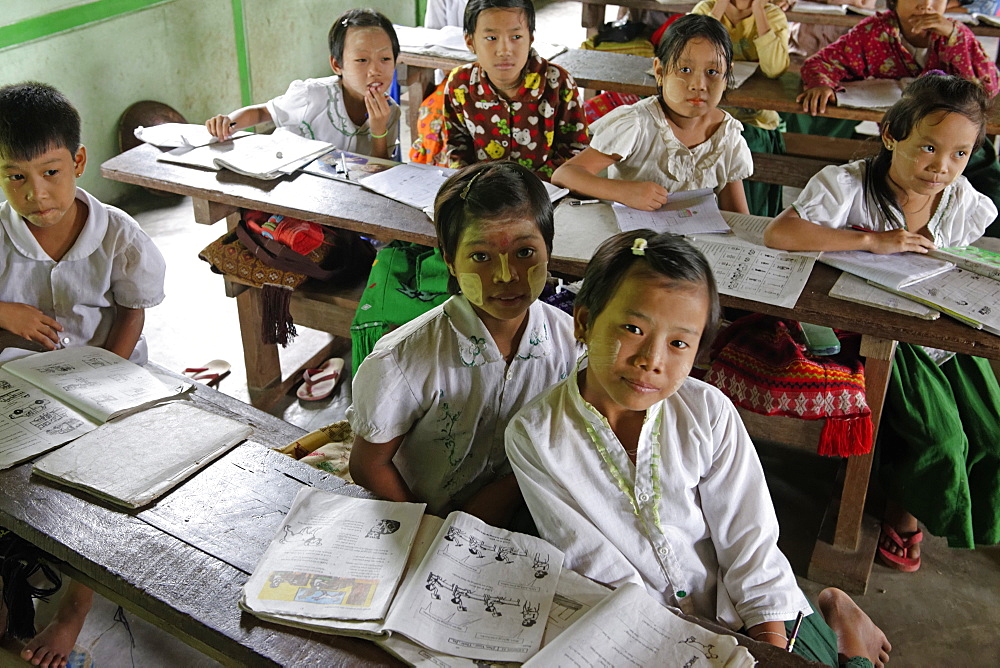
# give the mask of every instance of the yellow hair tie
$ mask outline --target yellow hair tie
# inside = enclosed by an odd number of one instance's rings
[[[632,253],[637,256],[644,256],[647,245],[647,241],[643,238],[636,238],[633,243],[632,249]]]

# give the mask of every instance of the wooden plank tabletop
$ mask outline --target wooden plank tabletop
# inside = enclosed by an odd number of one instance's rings
[[[359,186],[304,173],[268,181],[243,176],[227,170],[214,171],[156,161],[161,150],[149,144],[141,145],[110,159],[101,165],[101,174],[109,179],[188,196],[237,208],[252,208],[311,221],[334,227],[361,232],[386,241],[396,239],[426,244],[436,236],[431,221],[426,215],[412,207],[378,195]]]
[[[372,643],[356,639],[318,634],[263,622],[239,610],[237,604],[244,583],[302,483],[342,492],[347,483],[272,451],[269,446],[283,445],[303,434],[302,430],[199,384],[191,400],[201,408],[241,419],[256,428],[249,440],[141,513],[122,511],[92,497],[31,475],[31,462],[0,472],[0,523],[65,563],[68,571],[106,597],[157,624],[221,662],[231,665],[395,666],[401,664]]]

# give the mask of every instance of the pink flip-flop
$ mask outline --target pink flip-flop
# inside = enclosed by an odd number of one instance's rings
[[[303,372],[303,384],[299,386],[296,395],[300,400],[313,401],[325,399],[330,396],[339,381],[344,364],[344,360],[340,358],[331,358],[317,369],[310,369]]]
[[[896,554],[879,544],[878,549],[878,555],[886,566],[904,572],[914,572],[919,569],[921,561],[920,556],[910,557],[910,548],[923,541],[923,534],[919,529],[909,537],[904,539],[898,534],[892,526],[887,523],[883,522],[882,527],[882,535],[902,551],[902,555]]]
[[[231,364],[223,360],[216,359],[209,362],[199,367],[186,368],[183,372],[184,375],[196,381],[201,382],[210,387],[217,387],[220,382],[231,373]]]

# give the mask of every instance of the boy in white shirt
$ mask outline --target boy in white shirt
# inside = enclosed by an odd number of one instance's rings
[[[106,206],[75,185],[86,165],[86,150],[80,143],[80,117],[69,101],[54,88],[33,81],[0,88],[0,169],[6,202],[0,206],[0,328],[18,338],[17,347],[100,346],[140,364],[146,361],[146,348],[142,336],[145,309],[162,302],[165,262],[153,243],[130,216],[113,207]],[[6,622],[8,607],[24,616],[9,619],[12,634],[30,638],[20,655],[34,665],[64,667],[91,606],[93,591],[74,581],[69,585],[52,622],[35,636],[30,597],[13,600],[17,592],[28,591],[24,582],[0,582],[4,597],[0,605],[0,621]],[[3,573],[29,573],[38,562],[34,548],[0,526],[0,564]],[[4,557],[22,562],[8,570]],[[8,629],[0,625],[0,637]]]
[[[381,158],[390,158],[397,143],[400,109],[388,95],[399,52],[399,43],[391,22],[379,12],[369,9],[352,9],[338,18],[329,31],[330,64],[335,76],[292,81],[286,93],[265,103],[241,108],[228,114],[218,115],[206,121],[206,127],[212,135],[223,140],[228,139],[234,131],[267,122],[274,122],[278,129],[290,131],[307,138],[333,143],[338,149]]]

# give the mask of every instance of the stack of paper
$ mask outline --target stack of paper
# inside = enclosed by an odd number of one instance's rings
[[[888,291],[861,278],[848,273],[842,273],[828,294],[832,297],[905,315],[909,315],[928,320],[934,320],[940,317],[939,311],[897,293]]]
[[[294,172],[312,161],[318,156],[334,149],[333,144],[305,138],[288,131],[279,131],[267,135],[253,134],[224,142],[214,143],[191,149],[185,147],[172,150],[159,156],[157,160],[216,170],[227,169],[254,178],[269,180]]]

